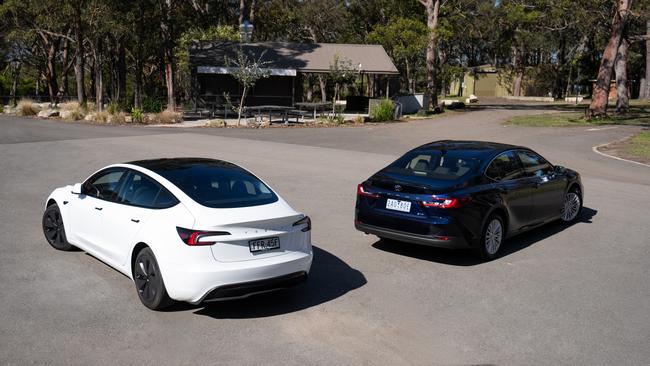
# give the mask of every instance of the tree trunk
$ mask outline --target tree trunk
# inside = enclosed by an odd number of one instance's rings
[[[648,20],[646,24],[646,40],[645,45],[646,49],[645,60],[645,78],[642,79],[640,90],[640,99],[650,100],[650,20]]]
[[[618,49],[615,64],[616,83],[617,93],[617,97],[616,114],[626,114],[629,108],[629,97],[630,95],[628,87],[627,69],[629,42],[625,37],[623,37]]]
[[[68,63],[69,55],[69,39],[64,39],[62,59],[61,84],[59,90],[59,97],[64,97],[68,95],[68,81],[69,67]]]
[[[43,36],[47,39],[46,44],[47,56],[46,79],[48,86],[48,91],[51,105],[54,106],[58,103],[58,93],[56,61],[56,57],[58,49],[58,45],[59,41],[51,38],[53,37],[49,36]]]
[[[243,109],[243,107],[247,91],[247,87],[245,85],[242,92],[242,94],[239,105],[238,112],[237,126],[239,126]]]
[[[95,49],[95,86],[96,108],[97,112],[101,112],[103,109],[103,77],[102,62],[103,42],[101,37],[97,42]]]
[[[407,88],[410,94],[414,94],[413,86],[413,82],[412,82],[410,69],[409,62],[410,61],[406,60],[405,67],[407,86]]]
[[[174,54],[173,52],[174,46],[172,37],[173,33],[172,27],[173,21],[171,14],[172,10],[172,0],[165,0],[161,3],[163,16],[161,23],[161,30],[163,35],[164,45],[164,53],[165,63],[164,67],[165,75],[165,81],[167,92],[167,109],[173,111],[176,109],[175,94],[175,73]]]
[[[240,0],[239,13],[239,24],[241,24],[244,22],[245,6],[245,0]]]
[[[125,99],[126,95],[127,72],[126,59],[125,39],[122,36],[118,41],[118,50],[117,73],[117,101],[121,103]]]
[[[249,17],[249,22],[253,24],[254,24],[255,20],[256,6],[256,0],[251,0],[250,4]]]
[[[74,65],[77,95],[77,99],[80,105],[84,105],[86,101],[85,96],[85,87],[84,83],[85,75],[85,63],[82,26],[81,23],[81,2],[77,1],[75,4],[74,14],[75,18],[74,20],[75,24],[75,41],[77,47],[75,57],[75,67]]]
[[[11,89],[11,97],[13,105],[15,108],[17,105],[17,90],[18,82],[20,74],[20,68],[21,68],[20,64],[14,68],[13,69],[13,74],[12,72],[13,79]]]
[[[322,74],[318,74],[318,78],[320,87],[321,95],[321,102],[326,102],[327,100],[326,85],[326,81]]]
[[[513,47],[515,62],[514,69],[515,67],[515,76],[513,88],[513,96],[522,96],[522,88],[524,75],[525,71],[524,60],[524,56],[525,52],[523,51],[523,47]]]
[[[144,30],[143,26],[144,18],[144,5],[142,0],[138,1],[139,14],[138,15],[138,23],[136,26],[136,32],[137,36],[136,45],[135,66],[134,89],[134,108],[141,110],[142,108],[142,96],[143,74],[143,54]]]
[[[427,25],[430,31],[426,53],[427,85],[427,89],[430,96],[429,101],[428,109],[432,110],[438,104],[437,93],[437,64],[436,66],[437,40],[436,30],[438,23],[438,18],[440,6],[440,0],[426,0],[425,4],[427,15]]]
[[[336,114],[336,102],[338,95],[339,84],[337,83],[336,82],[334,89],[334,93],[332,103],[332,112],[333,118]]]
[[[585,112],[588,119],[607,116],[608,99],[614,62],[619,47],[626,22],[630,12],[630,8],[633,0],[619,0],[618,7],[613,19],[610,37],[602,57],[597,79],[595,83],[591,103],[589,109]]]

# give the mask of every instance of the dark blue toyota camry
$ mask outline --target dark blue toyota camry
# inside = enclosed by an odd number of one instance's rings
[[[474,141],[437,141],[417,147],[358,185],[354,224],[358,230],[383,238],[438,247],[472,249],[481,257],[492,260],[497,254],[505,238],[558,219],[570,223],[576,220],[582,208],[583,189],[579,174],[572,170],[551,164],[540,155],[528,148],[498,143]]]

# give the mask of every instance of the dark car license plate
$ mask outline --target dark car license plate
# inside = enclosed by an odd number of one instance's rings
[[[279,237],[272,237],[270,238],[266,238],[251,240],[249,242],[249,248],[251,253],[258,252],[267,251],[280,248],[280,242]]]

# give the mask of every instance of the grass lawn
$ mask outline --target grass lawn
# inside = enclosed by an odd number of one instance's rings
[[[635,136],[629,140],[625,142],[623,147],[626,152],[636,157],[640,158],[640,160],[648,162],[650,161],[650,131],[645,131]]]
[[[524,116],[517,116],[505,122],[506,125],[512,125],[534,127],[565,127],[580,126],[603,125],[633,125],[650,126],[650,104],[646,101],[632,101],[629,112],[624,115],[615,115],[612,111],[608,118],[588,120],[584,118],[584,112],[587,107],[586,105],[573,105],[549,106],[549,108],[555,108],[553,112],[541,114]],[[610,111],[614,110],[615,106],[610,106]],[[558,111],[559,108],[567,111]]]

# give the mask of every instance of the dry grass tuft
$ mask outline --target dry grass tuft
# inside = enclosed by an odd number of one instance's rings
[[[108,123],[111,115],[106,111],[102,111],[94,114],[94,118],[96,122],[104,123]]]
[[[17,115],[22,116],[32,116],[37,114],[40,110],[40,106],[39,106],[33,101],[29,99],[21,99],[18,103],[16,110]]]
[[[61,113],[60,111],[60,116],[64,119],[76,120],[80,120],[84,118],[84,114],[85,114],[83,109],[78,102],[67,102],[61,104],[60,107]]]
[[[148,123],[153,124],[173,124],[182,122],[182,117],[181,113],[174,112],[174,111],[165,110],[161,112],[151,115]]]

